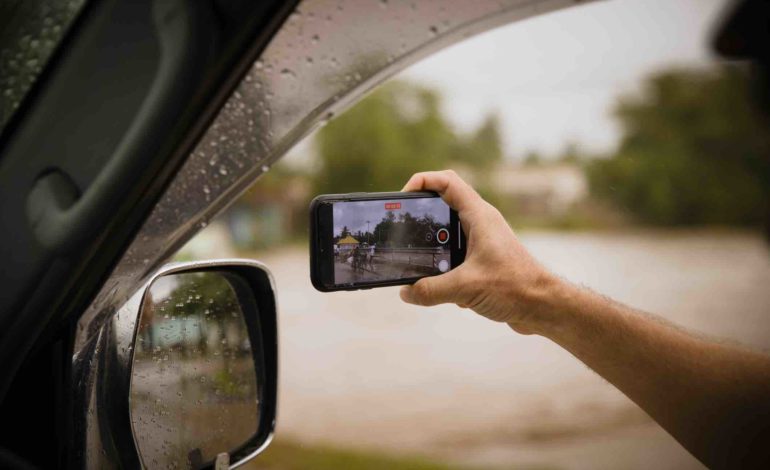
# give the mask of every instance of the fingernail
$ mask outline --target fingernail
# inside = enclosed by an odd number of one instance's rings
[[[409,303],[414,303],[414,301],[412,295],[410,286],[405,286],[400,289],[400,296],[402,300],[403,301]]]

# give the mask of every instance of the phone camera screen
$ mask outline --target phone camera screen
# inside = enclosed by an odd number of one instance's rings
[[[438,197],[386,200],[346,201],[333,203],[333,229],[334,281],[336,285],[366,283],[407,279],[439,274],[451,270],[450,225],[450,207]]]

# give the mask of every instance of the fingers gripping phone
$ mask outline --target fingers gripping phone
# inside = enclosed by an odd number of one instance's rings
[[[423,277],[442,274],[460,265],[465,258],[466,242],[457,213],[446,204],[435,192],[391,192],[387,193],[361,193],[322,195],[312,201],[310,209],[310,260],[311,280],[315,288],[321,291],[356,290],[413,283]]]

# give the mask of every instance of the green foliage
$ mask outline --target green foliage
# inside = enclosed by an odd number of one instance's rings
[[[448,225],[444,225],[436,222],[431,214],[427,214],[417,218],[408,212],[399,214],[397,218],[392,211],[389,211],[375,227],[371,240],[376,241],[378,246],[382,246],[395,247],[393,240],[398,241],[402,246],[405,245],[415,247],[434,247],[438,245],[434,240],[428,241],[425,237],[425,233],[435,233],[442,228],[449,228]]]
[[[273,469],[277,470],[312,469],[322,470],[331,469],[344,469],[353,470],[360,469],[375,470],[379,469],[412,470],[444,470],[468,468],[438,463],[421,457],[387,455],[382,453],[339,449],[326,446],[297,444],[278,439],[265,451],[247,467],[255,469]]]
[[[174,277],[178,283],[168,296],[161,301],[160,305],[168,315],[174,318],[179,317],[212,318],[231,317],[233,312],[241,312],[239,302],[230,284],[222,274],[215,272],[204,272],[202,273],[186,273],[169,275]],[[154,292],[151,286],[151,293]]]
[[[253,388],[248,386],[248,382],[243,380],[243,378],[234,374],[230,368],[223,367],[216,371],[213,378],[213,385],[216,391],[221,395],[230,398],[244,398],[248,399],[254,392]],[[253,367],[253,361],[245,361],[252,367]],[[225,354],[225,360],[227,355]]]
[[[490,116],[474,134],[468,137],[457,135],[441,114],[439,96],[435,91],[402,82],[392,82],[383,86],[322,129],[318,135],[320,166],[313,185],[315,194],[368,191],[392,191],[400,189],[414,172],[446,168],[455,163],[465,163],[483,168],[502,158],[497,116]]]
[[[452,156],[452,160],[474,167],[478,170],[488,170],[501,161],[503,156],[501,142],[499,118],[496,114],[489,114],[478,129],[467,139],[457,139]]]
[[[672,71],[652,77],[641,96],[623,98],[614,111],[624,130],[624,136],[617,152],[612,158],[597,160],[586,165],[592,194],[611,201],[638,217],[643,222],[662,225],[694,225],[698,224],[759,225],[768,217],[767,202],[770,197],[770,142],[766,128],[751,108],[751,98],[746,70],[734,67],[723,67],[712,70]]]

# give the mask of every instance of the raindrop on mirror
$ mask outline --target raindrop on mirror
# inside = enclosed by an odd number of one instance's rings
[[[232,452],[256,433],[259,419],[259,388],[254,359],[253,348],[240,299],[243,293],[250,290],[239,277],[215,271],[166,275],[153,282],[143,299],[137,329],[130,384],[130,413],[139,452],[146,467],[197,468],[189,459],[194,455],[203,463],[213,460],[219,452]]]

